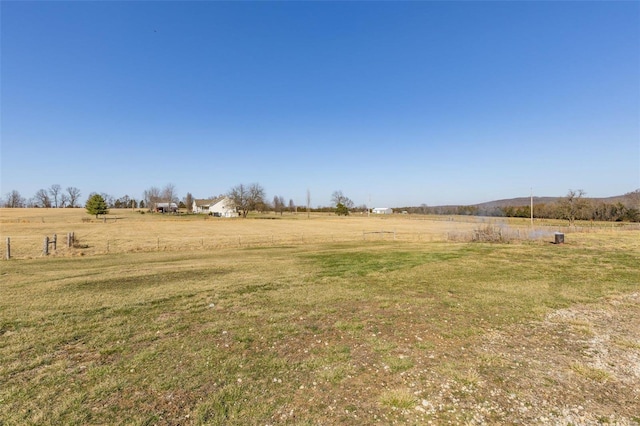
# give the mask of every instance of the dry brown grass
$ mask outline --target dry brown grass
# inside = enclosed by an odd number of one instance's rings
[[[58,236],[57,250],[52,256],[79,256],[112,253],[151,251],[188,251],[220,248],[297,245],[333,242],[384,241],[424,242],[449,241],[469,242],[485,229],[497,230],[502,242],[521,240],[553,241],[553,231],[561,228],[562,222],[541,222],[532,228],[526,220],[518,219],[403,215],[381,216],[354,215],[347,217],[338,217],[332,214],[312,214],[309,219],[306,214],[254,215],[246,219],[215,218],[203,215],[186,215],[178,216],[146,213],[124,209],[112,209],[105,219],[88,215],[84,209],[5,209],[0,209],[0,257],[5,258],[7,236],[11,238],[11,255],[15,258],[36,258],[42,256],[44,236]],[[611,240],[608,235],[618,230],[605,225],[596,227],[580,227],[580,232],[603,236],[605,240]],[[76,247],[70,250],[66,248],[66,234],[74,232],[77,242]]]
[[[305,214],[277,216],[269,215],[254,216],[247,219],[235,218],[214,218],[203,215],[176,216],[134,212],[129,210],[112,210],[105,220],[87,215],[84,209],[1,209],[0,213],[1,235],[3,241],[10,236],[12,255],[16,258],[41,256],[44,236],[58,235],[58,255],[89,255],[103,253],[163,250],[194,250],[227,247],[238,247],[374,240],[421,241],[446,241],[449,231],[474,228],[472,223],[435,220],[412,220],[408,217],[385,217],[373,216],[369,218],[359,216],[341,217],[325,214],[316,214],[308,218]],[[73,231],[82,248],[70,251],[64,250],[66,235]],[[5,247],[1,248],[3,256]]]

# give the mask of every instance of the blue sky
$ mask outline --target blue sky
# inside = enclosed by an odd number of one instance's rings
[[[303,206],[308,188],[313,205],[329,205],[332,191],[341,190],[358,205],[387,206],[466,204],[529,195],[562,196],[570,189],[582,189],[592,197],[618,195],[640,187],[640,2],[9,2],[1,3],[1,196],[16,188],[26,198],[53,184],[79,187],[85,198],[92,191],[139,198],[146,188],[173,183],[182,196],[190,191],[197,198],[224,193],[239,183],[261,183],[269,199],[278,194]]]

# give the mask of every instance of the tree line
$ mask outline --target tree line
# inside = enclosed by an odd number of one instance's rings
[[[109,194],[92,192],[88,196],[84,205],[88,213],[95,215],[106,214],[108,209],[115,208],[147,209],[152,211],[158,203],[174,203],[181,209],[191,212],[195,198],[189,191],[181,199],[174,184],[169,183],[162,187],[152,186],[144,190],[140,199],[127,195],[116,198]],[[284,195],[275,195],[270,203],[266,198],[266,192],[263,186],[257,183],[235,185],[223,194],[208,197],[208,199],[215,199],[224,196],[229,198],[234,204],[242,217],[246,217],[250,211],[265,212],[272,211],[281,215],[286,211],[293,213],[298,211],[298,207],[291,198],[286,203]],[[55,184],[46,189],[39,189],[33,197],[26,199],[16,190],[9,192],[5,197],[2,203],[2,207],[15,208],[73,208],[80,207],[80,190],[75,187],[69,187],[64,191],[59,184]],[[333,206],[325,207],[311,208],[311,195],[308,189],[306,195],[306,212],[333,212],[340,215],[347,215],[353,211],[367,211],[367,206],[356,207],[351,199],[343,194],[341,190],[334,191],[331,198]]]
[[[569,190],[566,196],[551,202],[533,204],[533,218],[568,220],[571,224],[577,220],[640,222],[640,189],[626,194],[620,199],[613,202],[585,198],[586,193],[581,190]],[[531,218],[531,205],[481,206],[476,205],[464,206],[442,206],[430,207],[424,204],[418,207],[403,207],[402,210],[415,214],[458,215],[499,217],[512,217]]]
[[[174,184],[169,183],[162,187],[152,186],[145,190],[140,199],[127,195],[117,198],[109,194],[93,192],[89,194],[84,206],[92,214],[104,214],[111,208],[125,208],[153,210],[158,203],[174,203],[181,209],[191,212],[195,198],[189,191],[181,198]],[[65,190],[57,183],[48,188],[38,190],[33,197],[26,199],[17,190],[13,190],[6,194],[1,203],[2,207],[13,208],[71,208],[84,207],[80,203],[81,191],[75,187],[69,187]],[[267,201],[265,189],[259,184],[253,183],[248,185],[242,184],[233,187],[225,193],[217,196],[211,196],[207,199],[213,199],[225,196],[232,200],[240,213],[245,218],[250,211],[274,211],[281,214],[285,211],[295,212],[297,207],[291,198],[286,204],[285,199],[282,195],[274,196],[272,204]],[[307,197],[310,203],[309,193]]]
[[[625,194],[614,202],[586,198],[584,190],[569,190],[566,196],[553,202],[533,204],[533,218],[564,219],[572,223],[577,220],[640,222],[640,189]],[[175,186],[170,183],[161,188],[153,186],[144,191],[142,198],[138,199],[127,195],[117,198],[105,193],[90,193],[84,207],[88,204],[89,200],[96,204],[96,194],[104,203],[104,209],[114,208],[153,209],[157,203],[175,203],[181,209],[191,212],[194,198],[189,192],[181,199]],[[272,211],[282,215],[285,211],[296,212],[298,208],[291,198],[287,203],[282,195],[274,196],[272,202],[267,201],[265,188],[257,183],[236,185],[222,195],[208,197],[212,199],[225,196],[232,200],[241,216],[245,218],[250,211],[265,212]],[[57,183],[48,188],[38,190],[33,197],[26,199],[16,190],[10,191],[3,200],[2,206],[12,208],[32,207],[51,208],[70,208],[81,207],[80,202],[81,193],[78,188],[71,186],[64,189]],[[417,207],[402,207],[394,210],[417,214],[459,215],[531,218],[531,205],[483,206],[479,205],[461,206],[441,206],[431,207],[423,204]],[[364,205],[358,206],[340,190],[333,192],[331,198],[332,206],[311,208],[311,192],[307,191],[306,212],[331,212],[341,215],[347,215],[351,212],[368,212],[371,208]]]
[[[53,184],[47,189],[41,189],[36,192],[33,197],[26,199],[16,190],[10,191],[5,197],[2,203],[3,207],[13,208],[32,207],[52,208],[79,207],[81,193],[78,188],[71,186],[63,190],[59,184]]]

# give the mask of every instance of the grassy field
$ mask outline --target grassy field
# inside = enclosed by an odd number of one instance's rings
[[[18,210],[1,212],[2,237],[11,236],[13,249],[33,239],[37,246],[0,263],[0,424],[258,424],[602,424],[640,424],[640,232],[604,228],[568,234],[564,245],[551,245],[548,236],[499,244],[451,241],[450,235],[469,233],[483,224],[450,217],[423,221],[410,217],[372,218],[293,215],[279,219],[225,220],[115,212],[107,222],[92,220],[82,210]],[[40,253],[43,235],[73,231],[79,245],[44,258]],[[526,222],[512,221],[508,227],[528,236]],[[381,229],[395,234],[370,234]]]
[[[290,245],[298,246],[318,243],[380,241],[427,242],[469,240],[475,230],[488,226],[495,227],[509,239],[553,241],[553,231],[576,232],[566,228],[566,221],[536,220],[535,227],[531,227],[528,219],[480,218],[465,216],[382,215],[339,217],[332,214],[312,214],[309,219],[305,213],[278,215],[268,214],[254,215],[249,221],[242,219],[215,218],[204,215],[162,215],[122,209],[112,209],[109,215],[98,219],[87,214],[84,209],[0,209],[0,257],[6,258],[6,238],[10,237],[12,257],[20,259],[42,257],[44,237],[58,236],[57,250],[49,255],[58,256],[81,256],[112,253],[160,251],[185,251]],[[580,229],[585,232],[599,232],[621,229],[640,230],[640,224],[584,223]],[[77,242],[73,250],[66,250],[66,235],[74,232]]]
[[[80,250],[67,251],[63,250],[65,244],[58,244],[57,255],[87,255],[120,252],[147,251],[178,251],[236,247],[281,245],[372,240],[393,240],[395,235],[396,240],[428,241],[446,240],[448,232],[473,229],[474,224],[457,221],[443,221],[444,217],[434,217],[440,220],[413,220],[395,217],[340,217],[330,214],[315,214],[308,218],[306,214],[270,215],[257,215],[249,221],[239,218],[216,218],[203,215],[167,215],[136,212],[129,210],[114,210],[104,219],[87,215],[84,209],[0,209],[0,235],[2,242],[0,252],[4,258],[6,237],[11,237],[11,255],[20,258],[42,256],[43,237],[57,234],[60,242],[66,243],[66,234],[74,231]]]

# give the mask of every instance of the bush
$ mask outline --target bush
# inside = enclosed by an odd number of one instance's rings
[[[349,209],[344,205],[340,203],[338,203],[336,207],[336,212],[335,210],[336,215],[342,215],[346,216],[349,215]]]
[[[474,230],[472,241],[477,242],[504,242],[505,240],[502,233],[502,228],[489,224],[488,224],[483,227]]]

